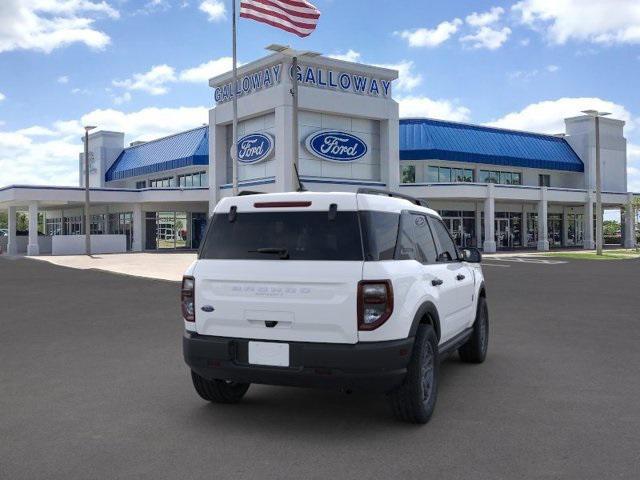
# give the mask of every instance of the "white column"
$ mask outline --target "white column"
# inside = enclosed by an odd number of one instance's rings
[[[482,209],[479,203],[476,203],[475,224],[476,247],[480,248],[482,244]]]
[[[27,255],[32,256],[39,255],[38,232],[38,205],[34,202],[29,205],[28,215],[29,227],[28,240],[27,251]]]
[[[593,198],[591,198],[591,195],[587,195],[587,200],[584,206],[584,249],[591,250],[595,249],[594,230],[594,205]]]
[[[399,191],[400,180],[399,141],[399,132],[398,105],[394,103],[394,109],[393,118],[386,120],[380,122],[380,177],[390,191]]]
[[[132,251],[137,252],[141,252],[143,249],[143,216],[142,205],[138,203],[133,205],[133,232],[132,247]]]
[[[485,253],[492,253],[496,252],[495,231],[495,210],[494,187],[492,183],[487,186],[487,197],[484,202],[484,218],[485,222],[484,229],[485,239],[483,245],[483,249]]]
[[[548,208],[547,199],[547,187],[541,187],[540,194],[540,200],[538,203],[538,238],[537,249],[540,251],[549,251],[549,246],[547,224],[547,212]]]
[[[291,145],[293,141],[292,136],[292,106],[288,104],[275,107],[275,147],[276,177],[276,190],[279,192],[289,192],[297,189],[297,185],[293,185],[293,161]],[[291,103],[290,98],[287,103]]]
[[[8,236],[7,253],[10,255],[17,255],[17,241],[16,237],[17,219],[17,208],[14,206],[9,206],[8,209]]]
[[[635,227],[635,214],[633,204],[633,194],[628,194],[627,203],[625,207],[625,226],[624,233],[625,231],[624,244],[625,248],[636,248]]]

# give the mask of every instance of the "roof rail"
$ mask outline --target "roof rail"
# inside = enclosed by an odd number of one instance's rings
[[[244,190],[240,192],[239,192],[237,196],[243,196],[254,195],[265,194],[266,192],[253,191],[249,190]]]
[[[408,195],[393,192],[386,190],[377,189],[371,188],[358,188],[357,194],[365,194],[386,196],[391,197],[404,199],[410,201],[410,202],[422,207],[428,208],[427,202]]]

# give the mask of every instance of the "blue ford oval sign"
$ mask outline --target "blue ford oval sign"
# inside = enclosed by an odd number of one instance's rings
[[[254,164],[269,158],[273,152],[274,148],[274,141],[272,135],[261,133],[255,133],[241,137],[238,141],[238,161],[245,164]]]
[[[335,131],[321,131],[310,135],[306,140],[307,149],[314,155],[322,159],[337,162],[351,162],[360,159],[366,154],[368,149],[366,143],[356,136],[345,132]]]

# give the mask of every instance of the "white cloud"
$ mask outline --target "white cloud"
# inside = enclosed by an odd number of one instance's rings
[[[507,27],[498,30],[487,26],[483,26],[474,34],[467,35],[460,38],[460,41],[464,43],[471,43],[471,48],[478,49],[482,49],[495,50],[501,47],[507,40],[511,33],[511,29]]]
[[[57,78],[57,82],[61,84],[67,84],[69,81],[69,77],[65,75],[66,76],[61,76]]]
[[[487,26],[496,22],[499,21],[505,10],[501,7],[492,7],[488,12],[480,13],[473,12],[473,13],[466,17],[466,23],[472,26],[476,27],[480,27]]]
[[[361,54],[358,52],[350,49],[345,53],[336,53],[328,55],[331,58],[344,61],[351,62],[359,62],[361,59]]]
[[[196,67],[182,70],[179,75],[179,80],[185,82],[202,83],[206,85],[209,79],[229,71],[233,68],[232,64],[233,60],[232,57],[221,57],[204,63],[203,63]]]
[[[512,7],[513,11],[520,16],[520,22],[542,32],[552,44],[565,44],[568,40],[582,41],[601,44],[627,43],[632,44],[640,43],[640,3],[636,0],[522,0]]]
[[[396,80],[393,87],[396,92],[409,92],[422,83],[423,78],[421,74],[416,73],[413,71],[414,65],[413,61],[404,60],[394,64],[379,64],[373,65],[378,67],[398,70],[399,74],[398,80]]]
[[[521,40],[519,42],[521,46],[529,46],[530,42],[530,40],[529,38],[525,38]]]
[[[456,18],[450,22],[446,21],[442,22],[434,29],[421,28],[413,30],[406,30],[398,32],[394,33],[407,41],[411,47],[436,47],[447,41],[450,37],[456,33],[462,24],[462,20]]]
[[[554,73],[560,70],[560,67],[552,64],[553,65],[548,65],[546,68],[547,71],[551,73]]]
[[[177,81],[174,68],[164,64],[153,66],[148,72],[142,73],[135,73],[132,78],[124,80],[115,80],[111,83],[117,87],[124,88],[128,90],[137,90],[144,91],[153,95],[162,95],[168,93],[168,88],[165,84]]]
[[[612,113],[612,118],[620,119],[627,122],[626,131],[632,131],[635,127],[635,123],[631,114],[624,106],[598,98],[564,98],[539,102],[529,105],[520,111],[510,113],[496,120],[489,122],[488,125],[504,128],[554,134],[565,132],[564,119],[581,115],[581,111],[589,109],[595,109]]]
[[[0,7],[0,53],[19,49],[40,51],[49,53],[55,49],[75,43],[82,43],[89,47],[96,49],[104,49],[110,42],[109,36],[103,32],[94,28],[95,19],[106,16],[115,19],[119,18],[119,12],[105,1],[77,0],[2,0]]]
[[[125,91],[122,95],[118,96],[114,96],[113,99],[115,105],[122,105],[122,104],[130,102],[132,98],[132,96],[129,91]]]
[[[0,131],[0,186],[11,184],[77,185],[78,177],[77,163],[78,155],[82,148],[81,137],[83,132],[82,125],[93,123],[103,130],[125,131],[127,143],[136,140],[149,140],[198,126],[208,121],[208,107],[146,108],[135,112],[127,113],[113,109],[95,110],[75,120],[58,121],[49,126],[34,126],[14,131]]]
[[[555,73],[560,70],[560,67],[555,65],[547,65],[542,71],[538,69],[526,70],[520,70],[508,73],[508,78],[513,81],[517,80],[520,81],[527,82],[538,76],[539,74],[547,72],[547,73],[551,74]]]
[[[4,94],[0,92],[0,102],[6,99],[6,96]]]
[[[206,13],[209,21],[213,22],[220,21],[226,19],[226,11],[225,4],[220,0],[205,0],[200,3],[199,8],[202,12]]]
[[[445,120],[465,122],[470,120],[471,111],[467,108],[449,100],[442,99],[438,100],[434,100],[424,96],[407,96],[398,98],[400,114],[400,118],[424,117],[435,118]]]

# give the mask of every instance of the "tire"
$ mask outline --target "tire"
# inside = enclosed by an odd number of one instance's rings
[[[247,391],[250,385],[249,383],[240,383],[214,379],[215,380],[207,380],[191,370],[192,381],[195,389],[199,396],[205,400],[215,403],[231,404],[239,402],[243,397]]]
[[[458,349],[458,352],[462,361],[468,363],[483,363],[487,354],[489,334],[489,318],[487,302],[485,297],[480,297],[478,301],[477,312],[472,334],[465,344]]]
[[[399,420],[416,424],[424,424],[429,421],[434,411],[437,397],[438,378],[439,374],[438,347],[437,337],[431,325],[421,325],[418,329],[406,377],[402,385],[388,395],[394,414]]]

